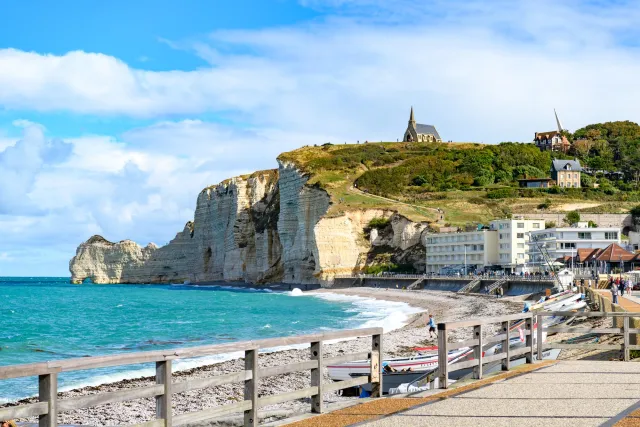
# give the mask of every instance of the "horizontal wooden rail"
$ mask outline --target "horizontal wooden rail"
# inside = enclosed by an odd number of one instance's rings
[[[509,361],[511,357],[525,355],[528,363],[533,363],[534,348],[533,350],[534,313],[528,312],[496,317],[484,318],[460,321],[444,322],[438,324],[438,372],[439,388],[448,388],[449,373],[465,369],[472,368],[474,378],[481,379],[483,375],[483,364],[501,361],[503,370],[510,370],[510,365]],[[452,343],[448,343],[448,335],[450,331],[460,328],[469,328],[473,326],[473,339]],[[470,355],[453,363],[449,363],[448,356],[449,351],[467,347],[473,349]],[[516,327],[520,327],[524,329],[522,333],[526,340],[524,348],[510,350],[510,338],[520,337],[520,333],[511,330]],[[501,333],[491,337],[484,337],[485,325],[500,323],[502,328]],[[485,356],[485,350],[501,344],[501,352]]]
[[[449,329],[454,329],[464,327],[469,327],[496,323],[500,323],[505,321],[524,320],[532,318],[532,313],[521,313],[519,314],[508,315],[497,317],[483,318],[479,319],[458,321],[446,322],[440,323],[437,328],[440,329],[440,325],[444,325],[444,328]]]
[[[360,376],[362,377],[357,377],[347,380],[334,382],[324,385],[324,390],[330,392],[363,385],[370,382],[370,376]]]
[[[628,312],[607,312],[600,311],[596,312],[590,312],[570,313],[575,317],[600,318],[604,319],[609,318],[614,319],[614,326],[619,326],[622,320],[622,327],[602,328],[573,327],[557,326],[538,329],[538,343],[537,348],[538,358],[542,354],[543,350],[551,348],[564,349],[614,350],[622,350],[622,359],[626,361],[630,360],[630,350],[637,350],[640,346],[630,344],[630,334],[636,333],[640,333],[640,328],[630,328],[630,319],[639,317],[638,313]],[[544,332],[551,333],[561,332],[566,333],[593,334],[607,334],[622,335],[623,339],[623,344],[566,343],[542,342],[541,338]],[[594,292],[593,289],[580,286],[578,290],[583,293],[596,302],[602,307],[602,296]],[[545,317],[560,316],[567,316],[566,312],[552,311],[554,312],[536,312],[537,323],[542,325]]]
[[[180,425],[193,424],[202,422],[212,418],[223,416],[230,414],[242,412],[252,409],[251,401],[243,401],[236,403],[207,409],[199,411],[186,413],[174,416],[173,419],[173,425],[179,426]]]
[[[264,406],[311,397],[313,412],[323,412],[323,393],[372,383],[372,397],[380,397],[382,390],[382,377],[380,373],[382,357],[382,328],[367,328],[324,333],[204,346],[81,358],[0,367],[0,380],[33,376],[39,376],[39,402],[4,408],[0,408],[0,419],[24,418],[38,416],[40,427],[57,427],[57,413],[142,398],[156,398],[156,418],[137,425],[147,427],[156,427],[199,423],[218,416],[243,412],[246,426],[256,426],[258,422],[258,409]],[[156,384],[139,388],[106,392],[61,400],[57,398],[57,377],[59,373],[124,365],[156,363]],[[237,351],[245,352],[245,370],[222,375],[172,382],[172,361],[176,359],[232,353]],[[172,411],[172,394],[233,383],[244,383],[244,400],[231,404],[173,416]],[[312,387],[258,398],[258,381],[263,377],[287,374],[301,371],[311,371]],[[300,344],[310,344],[310,360],[277,366],[258,368],[259,349],[269,349]],[[364,359],[370,368],[370,375],[328,384],[322,384],[322,370],[330,364],[339,364]],[[322,344],[330,341],[368,336],[371,340],[371,351],[342,355],[330,358],[323,358]]]
[[[34,416],[44,415],[48,413],[48,407],[47,402],[36,402],[38,403],[24,404],[24,405],[0,408],[0,420],[7,420],[17,418],[24,418]]]

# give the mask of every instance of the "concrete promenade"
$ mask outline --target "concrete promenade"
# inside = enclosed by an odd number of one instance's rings
[[[369,427],[420,426],[483,427],[516,426],[520,427],[535,426],[563,427],[582,426],[621,426],[640,425],[640,420],[633,412],[640,409],[640,363],[589,361],[563,361],[528,373],[497,381],[485,386],[444,399],[431,402],[364,424]]]
[[[433,426],[462,427],[548,427],[603,427],[614,426],[619,427],[640,426],[640,363],[616,361],[586,361],[582,360],[538,363],[464,384],[455,384],[450,390],[436,390],[390,398],[377,399],[352,407],[305,419],[288,425],[292,427],[341,427],[348,426],[389,427]]]
[[[640,312],[640,300],[637,296],[624,294],[623,296],[619,295],[618,298],[618,304],[628,312]],[[612,295],[610,289],[604,290],[593,290],[603,297],[611,301],[612,299]]]

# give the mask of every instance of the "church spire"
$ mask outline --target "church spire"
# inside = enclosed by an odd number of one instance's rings
[[[413,107],[411,106],[410,116],[409,123],[415,123]]]
[[[559,119],[556,111],[554,107],[554,112],[558,128],[558,132],[560,132],[560,134],[563,130],[561,123]]]

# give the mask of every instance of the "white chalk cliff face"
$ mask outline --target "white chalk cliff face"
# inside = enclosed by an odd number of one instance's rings
[[[414,223],[392,212],[375,209],[349,212],[337,217],[326,216],[331,202],[330,197],[323,189],[307,185],[308,178],[292,164],[280,163],[279,169],[257,172],[247,177],[237,177],[204,189],[198,196],[193,222],[188,222],[169,244],[159,248],[153,244],[142,247],[128,239],[114,244],[99,236],[94,236],[80,245],[70,263],[73,284],[89,279],[95,283],[166,283],[228,281],[302,283],[330,284],[335,274],[349,274],[365,266],[367,252],[374,246],[388,246],[401,252],[425,253],[421,238],[426,226]],[[364,238],[363,230],[373,217],[391,218],[391,233],[370,241]]]

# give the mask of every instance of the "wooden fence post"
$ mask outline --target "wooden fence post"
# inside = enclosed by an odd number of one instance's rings
[[[624,335],[623,344],[624,361],[629,361],[630,359],[630,351],[629,347],[630,341],[629,332],[630,320],[629,316],[625,315],[623,319],[623,330]]]
[[[312,406],[311,411],[314,413],[322,413],[324,409],[323,398],[323,346],[323,341],[313,342],[312,341],[310,350],[311,352],[311,360],[318,360],[318,368],[311,369],[311,387],[318,387],[318,393],[311,397],[311,404]]]
[[[372,343],[371,360],[370,369],[371,393],[371,397],[382,397],[383,391],[383,378],[381,372],[381,364],[383,359],[382,350],[382,335],[372,335]]]
[[[536,317],[537,333],[537,361],[539,362],[542,360],[543,356],[543,315],[539,314]]]
[[[526,363],[530,364],[533,363],[534,346],[533,343],[534,343],[533,338],[534,330],[533,326],[534,322],[534,317],[531,313],[530,317],[526,318],[525,334],[527,330],[530,333],[526,335],[526,347],[530,350],[526,354]]]
[[[506,321],[502,323],[502,328],[506,336],[502,344],[502,350],[505,354],[505,358],[502,362],[502,370],[507,372],[510,368],[510,321]]]
[[[171,360],[162,361],[156,362],[156,384],[164,385],[164,392],[162,395],[156,396],[156,419],[164,419],[164,427],[172,427],[172,392],[171,388],[172,380],[172,369]]]
[[[473,374],[474,379],[482,379],[483,373],[483,325],[481,324],[474,327],[474,337],[478,340],[478,344],[474,347],[474,358],[478,361],[478,365],[473,368]]]
[[[251,409],[244,411],[244,427],[254,427],[258,426],[258,349],[245,350],[245,370],[252,372],[251,379],[245,380],[244,387],[244,400],[250,400],[252,405]]]
[[[437,337],[438,341],[438,369],[440,374],[439,377],[439,388],[448,389],[448,352],[447,345],[448,341],[446,325],[445,323],[438,323],[438,333]]]
[[[44,415],[39,415],[39,427],[57,427],[57,373],[48,373],[50,374],[39,375],[39,401],[48,403],[48,413]]]

